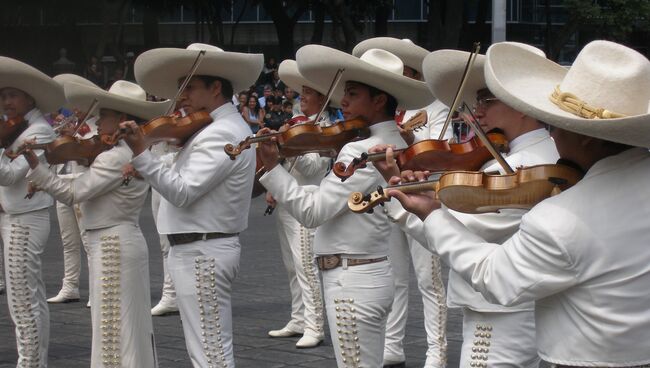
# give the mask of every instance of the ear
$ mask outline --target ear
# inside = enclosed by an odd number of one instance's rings
[[[211,95],[214,97],[221,95],[222,85],[221,81],[215,80],[217,81],[213,81],[210,87]]]
[[[375,96],[372,98],[373,104],[375,111],[379,112],[383,112],[385,110],[385,106],[387,103],[387,95],[383,93],[379,93],[379,94]]]

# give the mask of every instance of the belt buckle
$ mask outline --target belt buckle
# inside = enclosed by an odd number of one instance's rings
[[[322,256],[321,259],[322,270],[330,270],[335,268],[339,266],[340,264],[341,259],[339,256],[333,255],[328,255],[326,256]]]

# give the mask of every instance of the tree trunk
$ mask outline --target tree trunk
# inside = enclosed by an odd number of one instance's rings
[[[311,39],[311,44],[321,44],[323,39],[324,31],[325,7],[322,0],[314,1],[313,6],[314,27]]]
[[[234,45],[234,40],[236,32],[236,30],[243,16],[248,5],[248,0],[244,0],[244,3],[242,9],[239,14],[235,22],[231,28],[231,33],[230,46],[233,47]]]
[[[288,58],[294,58],[295,54],[293,34],[294,28],[298,20],[307,9],[304,4],[300,4],[293,15],[289,16],[286,11],[281,2],[273,0],[263,0],[262,4],[265,10],[271,17],[273,21],[278,39],[279,49],[279,55],[281,60]]]
[[[386,36],[388,33],[388,19],[390,15],[391,9],[390,5],[384,2],[376,8],[375,17],[375,30],[374,35],[375,37]]]
[[[143,23],[143,28],[144,48],[147,50],[160,47],[159,28],[159,15],[157,9],[149,5],[144,6]]]

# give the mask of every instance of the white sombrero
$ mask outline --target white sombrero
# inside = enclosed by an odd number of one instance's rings
[[[63,73],[65,74],[60,74],[53,77],[52,79],[58,83],[63,87],[65,83],[71,82],[88,86],[96,88],[101,88],[95,84],[87,79],[82,77],[75,74]],[[63,106],[69,109],[77,108],[77,106],[74,106],[67,101]]]
[[[286,59],[279,64],[278,73],[281,81],[295,91],[300,94],[303,86],[305,86],[313,89],[324,95],[326,95],[328,91],[328,86],[320,86],[311,82],[302,75],[299,71],[296,61],[290,59]],[[339,106],[339,101],[342,96],[333,96],[329,104],[333,106]]]
[[[424,58],[423,65],[423,74],[425,82],[433,95],[445,105],[451,106],[459,85],[469,57],[470,53],[464,51],[445,49],[432,52]],[[477,91],[487,88],[484,71],[484,67],[486,56],[478,54],[475,59],[472,68],[470,71],[461,98],[460,103],[464,102],[470,107],[475,104],[477,96]],[[545,58],[545,55],[543,51],[527,44],[512,42],[506,42],[506,43],[529,50]]]
[[[65,99],[62,87],[51,78],[33,67],[17,60],[5,57],[0,57],[0,89],[11,87],[21,90],[30,95],[35,101],[38,108],[45,113],[56,111],[65,103]]]
[[[156,96],[166,98],[172,98],[177,94],[179,80],[187,75],[201,50],[206,50],[194,75],[203,75],[221,77],[231,82],[234,91],[247,90],[258,78],[263,66],[264,58],[262,54],[255,54],[228,52],[211,45],[196,43],[189,45],[186,49],[174,48],[158,48],[147,51],[138,56],[134,65],[134,71],[137,82],[147,91]]]
[[[108,91],[99,88],[72,82],[68,82],[64,84],[65,96],[71,104],[79,108],[89,108],[95,98],[98,102],[98,108],[104,108],[114,110],[132,115],[142,119],[147,120],[164,115],[170,104],[170,101],[158,102],[151,102],[147,101],[146,92],[138,85],[134,83],[122,80],[118,80],[112,85]]]
[[[555,63],[526,50],[506,44],[496,44],[488,49],[485,70],[487,84],[494,95],[510,106],[521,112],[559,128],[600,139],[644,147],[650,147],[650,61],[643,55],[627,47],[608,41],[593,41],[584,47],[569,70]]]
[[[359,58],[332,48],[319,45],[305,45],[297,51],[296,59],[300,73],[313,83],[327,89],[338,69],[345,69],[341,79],[335,91],[334,96],[340,99],[344,94],[345,82],[352,81],[359,82],[374,87],[391,95],[397,100],[399,109],[407,110],[420,108],[429,105],[434,99],[424,82],[414,80],[402,75],[403,63],[398,57],[387,51],[379,49],[372,49],[367,51]]]
[[[353,48],[352,55],[359,57],[369,50],[375,48],[385,50],[399,57],[405,65],[421,73],[423,68],[422,63],[429,51],[415,44],[410,39],[400,39],[389,37],[377,37],[362,41]]]

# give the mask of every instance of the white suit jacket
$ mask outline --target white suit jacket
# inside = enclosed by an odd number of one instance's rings
[[[31,199],[25,199],[28,187],[28,180],[25,178],[29,170],[29,165],[26,160],[22,155],[12,161],[4,154],[4,150],[0,150],[0,204],[5,212],[11,214],[19,214],[46,208],[53,204],[53,200],[50,195],[44,192],[36,192]],[[35,138],[37,143],[48,143],[55,139],[54,131],[38,109],[33,109],[24,117],[28,122],[28,127],[13,143],[8,149],[13,151],[17,149],[24,141]],[[42,159],[43,155],[43,151],[38,149],[37,154]]]
[[[160,234],[168,234],[194,232],[203,233],[214,232],[237,233],[247,229],[249,211],[255,166],[255,150],[251,149],[246,150],[234,160],[230,159],[224,151],[225,144],[237,144],[250,134],[250,129],[236,109],[231,103],[227,103],[209,113],[214,121],[192,137],[174,157],[174,162],[170,168],[159,158],[147,150],[132,159],[132,163],[135,168],[162,197],[157,219],[157,226]]]
[[[60,177],[48,169],[46,164],[41,164],[29,173],[27,177],[43,190],[52,195],[59,201],[69,206],[80,204],[82,227],[86,230],[93,230],[105,228],[125,223],[138,223],[140,212],[145,202],[149,186],[143,180],[133,179],[128,185],[122,186],[122,167],[129,162],[132,156],[132,151],[124,142],[120,142],[117,146],[100,154],[86,171],[75,177],[65,178]]]
[[[559,156],[554,142],[545,129],[540,129],[523,134],[510,142],[510,151],[505,157],[506,161],[515,169],[521,166],[531,166],[541,164],[548,164],[557,162]],[[465,225],[470,230],[491,242],[501,243],[517,231],[521,218],[527,212],[523,210],[502,210],[498,213],[476,214],[465,214],[444,208],[440,211],[448,211]],[[510,307],[506,307],[488,302],[481,294],[477,292],[451,268],[448,283],[448,306],[453,307],[466,307],[478,312],[498,312],[532,310],[534,306],[532,302]],[[407,213],[395,199],[387,207],[390,216],[395,218],[406,232],[418,240],[427,248],[435,253],[435,245],[428,242],[425,235],[423,223],[417,216]],[[504,173],[503,169],[494,159],[484,165],[482,171]]]
[[[522,218],[519,230],[502,244],[488,242],[470,231],[447,211],[434,211],[425,221],[426,235],[442,259],[490,301],[508,306],[536,300],[535,310],[538,350],[543,359],[552,363],[582,366],[634,366],[650,363],[650,291],[650,253],[648,249],[650,241],[650,154],[647,149],[635,148],[596,162],[580,182],[568,190],[537,205]]]
[[[305,227],[317,228],[314,241],[314,251],[315,255],[336,254],[345,254],[354,255],[359,258],[374,258],[388,255],[388,236],[390,232],[390,224],[386,215],[380,209],[372,214],[356,214],[350,211],[347,204],[349,195],[356,191],[367,193],[375,190],[377,186],[386,184],[381,176],[369,163],[367,168],[358,170],[350,178],[343,182],[331,172],[321,181],[318,188],[302,186],[280,165],[263,175],[260,181],[282,206]],[[370,128],[371,136],[363,140],[346,144],[340,152],[336,160],[347,164],[370,148],[380,143],[393,144],[399,147],[405,147],[394,120],[374,124]]]
[[[427,124],[424,128],[414,132],[415,138],[415,142],[417,142],[428,139],[438,139],[443,126],[449,111],[449,107],[448,107],[438,100],[437,99],[423,109],[427,111]],[[406,112],[403,121],[405,122],[421,109],[417,110],[410,110]],[[451,138],[452,134],[451,123],[445,134],[445,139]]]

